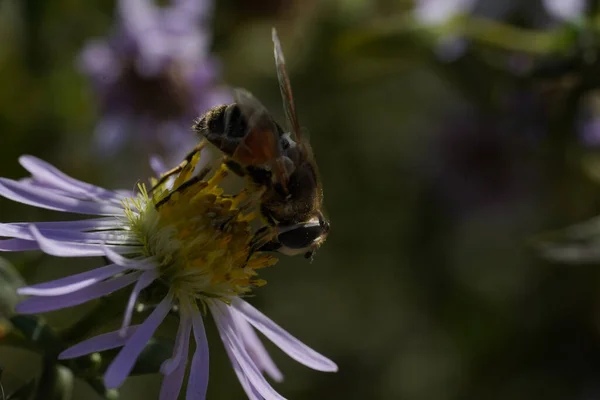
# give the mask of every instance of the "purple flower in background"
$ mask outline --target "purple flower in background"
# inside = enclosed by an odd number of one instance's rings
[[[574,21],[580,18],[586,10],[586,0],[543,0],[543,3],[546,10],[550,15],[559,20],[568,21]]]
[[[534,2],[528,3],[515,0],[509,0],[500,2],[493,0],[416,0],[414,12],[417,20],[425,25],[437,25],[446,23],[451,19],[462,14],[468,14],[472,12],[481,15],[491,18],[499,19],[515,10],[530,13],[534,10],[538,12],[541,11]],[[542,0],[543,9],[547,15],[558,21],[575,21],[582,17],[586,9],[586,0]]]
[[[42,208],[64,212],[93,215],[95,217],[73,221],[0,224],[0,250],[11,251],[39,250],[58,257],[105,257],[111,261],[108,265],[53,281],[20,288],[19,293],[30,297],[18,304],[16,311],[24,314],[40,313],[72,307],[133,285],[121,329],[90,338],[64,351],[60,358],[71,358],[105,350],[123,347],[106,370],[104,381],[108,388],[118,388],[128,376],[142,350],[172,309],[177,309],[180,317],[173,355],[160,366],[164,376],[160,399],[176,399],[181,389],[186,369],[191,336],[195,343],[188,381],[186,399],[205,399],[208,381],[209,351],[203,323],[203,313],[210,311],[239,380],[250,399],[283,399],[266,380],[263,372],[278,382],[282,376],[253,330],[258,330],[295,360],[318,371],[337,371],[336,364],[300,342],[240,297],[266,282],[256,278],[258,269],[274,264],[277,260],[268,254],[250,252],[248,243],[252,235],[251,223],[256,215],[256,201],[260,195],[247,190],[226,197],[219,185],[228,173],[223,166],[206,180],[189,181],[199,160],[198,156],[171,181],[158,185],[150,194],[141,184],[137,193],[108,190],[71,178],[47,163],[28,155],[20,158],[22,166],[31,173],[31,177],[18,181],[0,178],[0,195],[18,202]],[[152,284],[151,293],[163,293],[150,301],[157,305],[141,324],[132,324],[134,309],[140,293]],[[194,182],[181,189],[181,182]]]
[[[148,0],[118,0],[117,5],[117,23],[109,38],[92,40],[83,49],[78,63],[82,72],[88,76],[95,90],[100,116],[95,133],[104,154],[111,154],[130,141],[144,147],[145,153],[156,153],[166,155],[169,163],[178,162],[196,140],[190,130],[190,121],[211,107],[229,101],[229,93],[217,86],[218,70],[217,62],[209,53],[210,37],[208,23],[213,5],[210,0],[172,0],[169,5],[161,7]]]
[[[426,25],[436,25],[445,23],[453,17],[470,12],[477,0],[417,0],[414,9],[416,19],[420,22]]]
[[[434,28],[447,24],[460,15],[472,14],[495,20],[502,20],[514,15],[518,15],[534,27],[547,27],[562,22],[576,23],[581,20],[586,10],[587,0],[543,0],[542,8],[535,2],[526,2],[515,0],[498,1],[494,0],[416,0],[413,13],[417,22],[426,27]],[[441,60],[452,61],[461,56],[467,47],[467,40],[451,29],[444,31],[439,39],[436,50]]]

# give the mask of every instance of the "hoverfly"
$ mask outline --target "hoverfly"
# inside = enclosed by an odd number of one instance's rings
[[[277,74],[289,130],[285,131],[253,95],[242,89],[236,89],[234,93],[235,103],[214,107],[196,120],[193,129],[198,135],[214,145],[225,155],[225,164],[237,175],[248,176],[253,183],[264,188],[260,203],[260,212],[269,224],[257,232],[253,245],[257,251],[277,251],[287,255],[304,254],[306,258],[312,258],[314,252],[326,239],[330,226],[323,212],[323,193],[317,167],[310,144],[300,129],[284,58],[277,32],[273,27],[272,36]]]

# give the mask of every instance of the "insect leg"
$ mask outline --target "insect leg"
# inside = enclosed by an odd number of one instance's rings
[[[264,226],[255,232],[251,240],[249,245],[250,249],[247,260],[257,251],[274,251],[279,249],[281,245],[276,239],[278,233],[278,229],[274,227],[268,226]]]
[[[246,175],[246,171],[244,169],[240,164],[228,157],[224,158],[224,163],[227,167],[230,170],[238,176],[243,177]]]
[[[185,181],[157,203],[156,202],[155,208],[157,209],[168,201],[174,193],[180,192],[190,187],[199,182],[202,182],[207,175],[211,169],[210,167],[204,167],[198,174]]]
[[[195,146],[193,150],[187,154],[183,161],[176,167],[164,173],[153,187],[149,190],[149,194],[153,192],[157,188],[166,182],[169,178],[178,173],[182,171],[192,160],[195,155],[202,151],[202,149],[206,146],[206,142],[203,140],[196,146]]]
[[[273,241],[270,241],[261,246],[257,251],[265,252],[268,251],[275,251],[279,250],[282,246],[278,241],[271,240]]]

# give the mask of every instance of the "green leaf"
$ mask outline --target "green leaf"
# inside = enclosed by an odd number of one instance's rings
[[[35,393],[34,400],[70,400],[73,394],[74,380],[73,372],[69,369],[61,365],[55,363],[54,359],[46,357],[44,363],[44,367]]]

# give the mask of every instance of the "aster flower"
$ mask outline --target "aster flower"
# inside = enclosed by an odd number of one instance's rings
[[[213,6],[211,0],[172,0],[167,6],[158,6],[150,0],[118,0],[117,5],[117,25],[108,39],[92,39],[83,49],[78,62],[80,70],[88,76],[95,90],[100,116],[96,131],[96,136],[102,150],[100,154],[110,155],[129,141],[145,147],[144,154],[155,153],[167,155],[169,165],[182,159],[181,149],[190,148],[195,140],[189,129],[189,121],[212,107],[229,101],[229,93],[217,86],[218,70],[217,62],[209,53],[210,38],[208,24]]]
[[[18,304],[16,310],[21,313],[39,313],[71,307],[112,293],[128,286],[133,286],[125,311],[121,329],[90,338],[64,351],[59,358],[71,358],[115,348],[123,347],[105,371],[104,381],[107,388],[118,388],[130,373],[138,356],[170,311],[177,308],[179,315],[179,325],[172,357],[161,365],[161,372],[164,376],[160,399],[176,399],[181,389],[186,369],[191,335],[195,343],[187,386],[187,399],[204,399],[207,387],[209,351],[202,316],[210,311],[240,382],[250,399],[282,399],[264,377],[264,372],[277,382],[282,376],[255,333],[256,328],[292,358],[313,369],[332,372],[338,369],[333,362],[308,347],[292,336],[243,299],[252,289],[266,283],[256,277],[258,269],[276,263],[275,257],[264,253],[250,253],[248,244],[252,234],[251,223],[257,214],[256,200],[260,194],[245,189],[234,195],[225,195],[219,185],[227,175],[227,169],[222,166],[207,180],[190,179],[199,160],[197,154],[189,165],[179,173],[170,184],[163,183],[149,193],[142,184],[136,193],[108,190],[71,178],[49,164],[30,156],[20,157],[20,164],[31,173],[31,177],[18,181],[0,178],[0,195],[25,204],[58,211],[92,215],[96,217],[74,221],[0,224],[1,251],[41,250],[48,254],[61,257],[106,257],[111,264],[96,269],[48,282],[20,288],[19,293],[30,297]],[[162,293],[154,300],[157,305],[141,324],[131,324],[134,308],[141,292],[151,285],[153,293]]]

